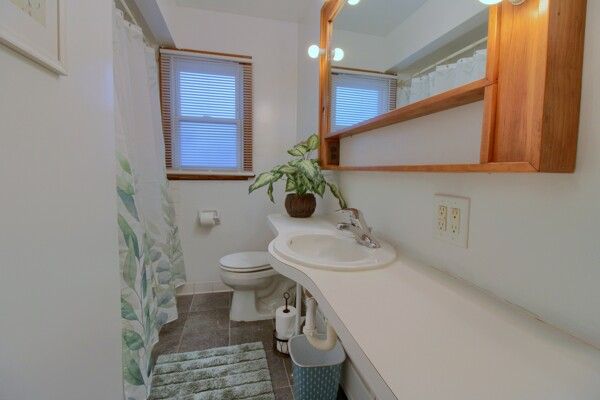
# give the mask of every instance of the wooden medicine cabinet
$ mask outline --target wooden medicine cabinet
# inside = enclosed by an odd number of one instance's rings
[[[575,168],[579,121],[586,8],[586,0],[525,0],[521,5],[514,5],[508,0],[487,8],[475,9],[483,6],[476,0],[463,3],[463,8],[470,13],[463,23],[444,30],[443,35],[424,41],[421,48],[416,33],[409,43],[415,49],[387,49],[378,56],[363,50],[361,60],[352,51],[352,43],[359,43],[352,23],[361,34],[383,37],[407,32],[403,24],[415,27],[428,2],[424,0],[417,9],[405,9],[406,17],[387,19],[390,10],[375,10],[380,1],[373,1],[361,19],[359,8],[366,0],[353,7],[342,0],[326,0],[321,11],[319,117],[321,148],[320,161],[325,169],[364,171],[483,172],[573,172]],[[483,117],[479,163],[458,164],[364,166],[340,166],[340,141],[350,136],[374,134],[376,129],[479,101],[483,101]],[[480,74],[474,73],[472,79],[452,77],[461,85],[445,86],[444,75],[452,67],[477,69],[477,62],[482,63]],[[351,48],[344,49],[348,63],[341,65],[333,60],[333,49],[341,42]],[[351,98],[358,92],[368,94],[373,100]],[[377,16],[382,18],[381,24],[364,23]],[[422,93],[420,85],[429,79],[429,88]],[[426,34],[435,35],[436,28],[428,27]],[[409,3],[397,0],[400,8]],[[399,41],[388,41],[393,48]],[[340,34],[333,31],[339,24]],[[380,47],[370,46],[373,53]],[[402,86],[407,81],[412,85]]]

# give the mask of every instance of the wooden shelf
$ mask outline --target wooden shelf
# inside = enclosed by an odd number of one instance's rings
[[[487,79],[482,79],[460,87],[397,109],[345,129],[331,133],[324,139],[327,141],[332,141],[341,139],[345,137],[366,133],[371,133],[375,129],[406,121],[475,102],[483,100],[486,87],[495,84]]]
[[[328,165],[323,168],[326,169],[340,171],[371,172],[436,172],[440,173],[461,172],[484,173],[528,173],[539,172],[529,162],[493,162],[492,163],[474,164],[441,164],[419,165],[376,166],[348,166]]]

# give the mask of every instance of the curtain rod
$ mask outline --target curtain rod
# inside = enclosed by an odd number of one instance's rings
[[[379,78],[401,80],[398,76],[390,74],[367,71],[347,69],[334,67],[331,67],[331,74],[350,74],[368,76]]]
[[[170,55],[177,56],[184,56],[198,58],[196,57],[201,57],[221,60],[232,61],[240,63],[250,64],[254,63],[252,57],[229,54],[204,51],[171,49],[169,48],[160,48],[159,50],[160,54]]]
[[[489,38],[485,37],[467,46],[448,56],[412,75],[414,77],[422,74],[428,71],[457,56],[471,49],[476,47],[482,43],[484,43]]]

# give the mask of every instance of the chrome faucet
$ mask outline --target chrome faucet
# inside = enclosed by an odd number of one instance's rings
[[[337,224],[337,229],[353,233],[356,241],[361,245],[365,246],[372,249],[380,248],[381,247],[379,243],[372,235],[372,229],[367,224],[361,211],[355,208],[348,208],[339,210],[338,212],[345,215],[349,218],[348,222],[341,223]]]

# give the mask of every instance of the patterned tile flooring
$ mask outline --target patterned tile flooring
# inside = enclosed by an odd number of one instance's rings
[[[231,292],[181,296],[177,297],[179,319],[162,327],[160,334],[160,339],[153,352],[154,357],[163,354],[204,350],[217,347],[253,342],[262,341],[267,352],[267,358],[276,400],[293,400],[291,360],[277,355],[272,349],[272,333],[274,329],[274,320],[251,322],[237,322],[229,320],[229,311],[231,299]],[[346,400],[346,397],[341,390],[337,400]]]

